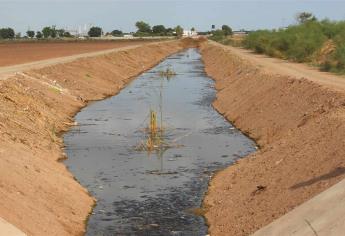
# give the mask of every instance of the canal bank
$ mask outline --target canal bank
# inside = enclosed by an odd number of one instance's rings
[[[206,217],[210,226],[209,231],[212,235],[248,235],[266,225],[343,179],[345,172],[345,162],[343,158],[345,154],[345,95],[343,91],[308,79],[285,75],[284,71],[273,70],[243,56],[230,48],[216,43],[212,42],[203,45],[201,50],[207,74],[216,81],[217,98],[213,106],[238,128],[256,141],[260,147],[258,151],[217,174],[212,180],[204,204],[208,210]]]
[[[60,135],[74,125],[73,116],[91,100],[98,100],[115,94],[137,75],[157,64],[167,56],[181,50],[190,45],[177,41],[155,43],[119,50],[112,53],[95,57],[87,57],[62,64],[58,64],[19,73],[5,80],[0,80],[1,90],[0,98],[2,107],[1,120],[1,136],[2,146],[1,151],[0,216],[29,235],[83,235],[85,228],[85,220],[90,212],[94,201],[87,191],[76,182],[73,176],[69,173],[64,164],[58,161],[66,158],[66,154],[62,152],[63,143]]]

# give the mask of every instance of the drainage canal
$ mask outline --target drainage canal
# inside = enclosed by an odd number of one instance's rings
[[[211,104],[215,97],[214,82],[205,74],[201,56],[196,48],[188,50],[172,55],[155,67],[141,75],[117,95],[90,105],[77,114],[76,119],[78,126],[73,127],[64,137],[68,159],[65,163],[81,184],[86,187],[97,200],[97,204],[89,219],[86,234],[92,236],[105,235],[207,235],[207,227],[203,218],[194,213],[193,209],[200,207],[212,173],[229,165],[239,158],[255,150],[254,143],[236,129],[214,110]]]

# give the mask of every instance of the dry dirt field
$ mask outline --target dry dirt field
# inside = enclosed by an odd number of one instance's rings
[[[0,67],[13,65],[27,63],[35,61],[67,56],[84,53],[92,52],[102,50],[117,48],[141,44],[145,44],[153,41],[150,40],[133,40],[131,41],[127,40],[125,41],[99,41],[57,42],[48,42],[44,41],[40,42],[8,42],[0,43],[0,55],[7,55],[4,57],[0,57]]]

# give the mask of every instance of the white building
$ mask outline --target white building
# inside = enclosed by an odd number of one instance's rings
[[[192,37],[197,36],[197,32],[196,31],[188,30],[183,30],[183,35],[181,36],[186,37]]]

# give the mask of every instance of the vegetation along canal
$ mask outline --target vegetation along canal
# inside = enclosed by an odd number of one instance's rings
[[[117,95],[102,101],[93,103],[76,115],[77,125],[64,137],[68,159],[65,163],[81,184],[86,187],[97,200],[97,204],[88,222],[87,235],[204,235],[208,233],[203,217],[195,215],[191,209],[200,207],[211,173],[229,165],[239,158],[255,150],[255,144],[235,128],[213,109],[211,104],[216,94],[212,80],[206,76],[200,54],[196,48],[172,55],[155,67],[137,78]]]

